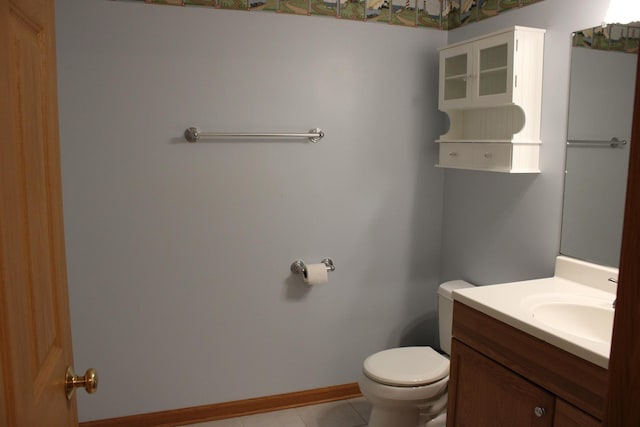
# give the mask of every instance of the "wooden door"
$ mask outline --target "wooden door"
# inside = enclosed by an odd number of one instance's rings
[[[67,401],[64,390],[64,378],[67,365],[72,365],[71,341],[64,246],[58,132],[54,20],[54,0],[0,0],[0,292],[0,425],[10,427],[65,427],[77,425],[76,400]]]
[[[553,423],[555,396],[488,358],[457,340],[453,338],[452,343],[448,418],[447,427],[504,427],[508,426],[529,427],[551,427]]]
[[[606,412],[603,425],[608,427],[629,426],[640,426],[640,406],[637,399],[640,394],[640,191],[640,55],[638,55],[638,66],[636,70],[635,96],[630,151],[629,170],[628,174],[625,211],[620,262],[619,283],[617,289],[617,298],[609,371]]]

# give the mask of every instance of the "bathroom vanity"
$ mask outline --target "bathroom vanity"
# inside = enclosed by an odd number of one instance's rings
[[[451,366],[449,389],[449,426],[529,426],[582,427],[599,426],[603,413],[606,388],[606,369],[592,364],[490,317],[457,301],[454,305],[454,315]]]
[[[586,273],[581,268],[590,264],[564,257],[558,257],[555,276],[551,278],[474,288],[454,292],[454,307],[448,417],[447,426],[531,426],[584,427],[599,426],[604,414],[609,348],[613,314],[612,303],[615,296],[615,284],[607,279],[617,279],[617,271],[604,267],[594,274]],[[574,315],[587,317],[594,321],[585,320],[583,327],[569,319]],[[577,308],[585,310],[563,316],[563,311]]]

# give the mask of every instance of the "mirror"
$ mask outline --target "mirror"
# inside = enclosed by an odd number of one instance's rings
[[[572,37],[569,109],[565,183],[560,254],[608,266],[618,268],[622,231],[634,96],[640,23],[624,25],[613,24],[605,27],[600,26],[575,32]]]

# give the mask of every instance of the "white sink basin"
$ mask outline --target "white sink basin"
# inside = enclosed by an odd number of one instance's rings
[[[546,278],[461,289],[453,292],[453,299],[561,349],[606,369],[608,368],[613,326],[614,310],[612,304],[616,296],[616,285],[610,279],[617,279],[617,269],[600,266],[582,261],[559,256],[556,261],[555,276]]]
[[[590,303],[576,302],[550,302],[537,305],[530,308],[533,318],[551,328],[560,331],[589,340],[610,344],[613,326],[614,312],[613,307],[600,304],[595,305]]]

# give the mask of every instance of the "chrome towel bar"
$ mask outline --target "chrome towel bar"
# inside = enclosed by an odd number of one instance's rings
[[[608,146],[612,148],[616,148],[627,145],[627,140],[620,140],[614,137],[609,140],[568,140],[567,143],[568,146]]]
[[[310,129],[308,133],[234,133],[212,132],[203,132],[194,127],[188,127],[184,133],[185,139],[189,142],[197,142],[202,138],[210,139],[225,138],[267,138],[271,139],[276,138],[308,138],[310,142],[317,143],[324,137],[324,132],[318,128]]]

